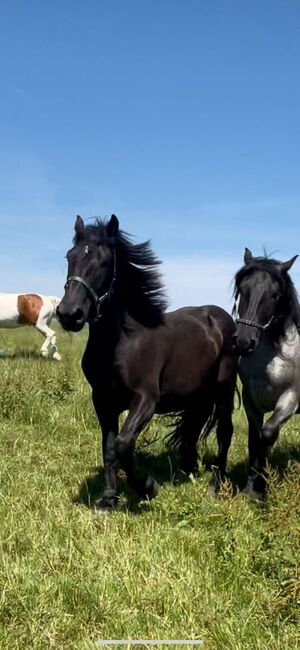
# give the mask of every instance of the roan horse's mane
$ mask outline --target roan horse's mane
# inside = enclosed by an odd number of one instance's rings
[[[280,313],[281,330],[288,315],[292,320],[300,332],[300,306],[296,289],[288,273],[286,272],[280,272],[280,264],[283,264],[278,260],[266,257],[253,257],[251,262],[241,268],[236,274],[234,280],[234,297],[236,301],[239,296],[239,290],[240,284],[244,277],[249,275],[256,271],[263,271],[269,273],[271,277],[279,283],[283,294],[283,299],[281,302],[281,315]]]
[[[116,238],[108,237],[106,228],[107,224],[104,220],[97,219],[93,225],[85,226],[84,230],[83,239],[95,245],[106,244],[116,251],[116,292],[119,291],[124,301],[125,308],[133,319],[149,327],[154,327],[162,323],[164,313],[167,307],[167,302],[162,278],[157,268],[161,262],[154,254],[149,241],[138,244],[133,243],[129,234],[119,230]],[[74,245],[78,244],[82,237],[75,234]]]

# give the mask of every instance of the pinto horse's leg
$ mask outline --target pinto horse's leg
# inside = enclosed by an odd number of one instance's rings
[[[56,336],[55,331],[50,328],[46,323],[41,320],[38,320],[35,326],[38,331],[47,339],[42,346],[41,351],[42,356],[48,356],[49,352],[48,353],[49,346],[51,349],[51,356],[56,360],[61,360],[61,356],[58,351],[56,341]]]
[[[152,417],[155,411],[157,400],[153,393],[148,392],[140,392],[135,394],[131,402],[129,413],[121,430],[116,440],[116,447],[117,457],[121,466],[126,472],[128,483],[137,493],[142,498],[153,498],[157,495],[158,489],[158,485],[152,477],[143,475],[136,470],[134,455],[135,442],[138,435]]]
[[[117,471],[118,465],[116,457],[116,445],[115,443],[118,432],[118,415],[113,408],[111,396],[107,396],[103,397],[103,391],[100,396],[98,391],[94,389],[92,393],[93,404],[98,417],[102,432],[102,446],[104,469],[105,486],[102,496],[95,504],[94,511],[104,513],[111,512],[117,503],[116,487],[117,483]]]

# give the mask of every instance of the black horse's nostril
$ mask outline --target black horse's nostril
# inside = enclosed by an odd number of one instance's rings
[[[253,351],[255,347],[255,340],[251,338],[249,347],[249,351]]]
[[[64,329],[71,330],[75,328],[76,330],[82,328],[84,319],[84,314],[83,310],[79,307],[73,307],[69,309],[60,305],[57,311],[57,317]]]
[[[83,318],[84,314],[82,309],[80,308],[76,308],[76,309],[71,315],[72,320],[76,322],[81,322],[81,321]]]

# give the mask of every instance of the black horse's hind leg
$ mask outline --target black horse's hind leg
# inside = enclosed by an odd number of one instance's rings
[[[233,431],[233,426],[231,412],[221,406],[218,415],[217,435],[218,453],[215,463],[212,467],[212,478],[210,482],[210,492],[217,493],[219,492],[222,482],[225,477],[227,462],[228,451],[230,447]]]
[[[117,474],[117,463],[115,445],[116,437],[118,433],[118,414],[113,410],[111,396],[106,396],[105,400],[101,394],[101,403],[97,391],[93,390],[92,396],[95,409],[98,417],[102,432],[102,446],[104,467],[105,487],[102,496],[95,504],[94,509],[99,512],[110,512],[116,506],[117,500],[116,492]]]
[[[194,404],[183,413],[182,418],[176,430],[171,434],[171,438],[178,447],[179,459],[179,467],[180,471],[188,475],[192,473],[197,473],[198,469],[197,464],[198,458],[197,445],[200,433],[207,421],[213,409],[213,402],[211,403],[207,400],[203,400]]]
[[[232,415],[234,404],[234,396],[236,384],[237,362],[236,356],[228,355],[221,359],[217,382],[216,412],[218,453],[215,463],[212,467],[213,476],[210,482],[210,492],[214,493],[218,493],[225,476],[227,461],[228,451],[230,447],[233,431]]]
[[[158,485],[154,479],[149,476],[141,474],[136,467],[134,455],[135,443],[137,437],[140,432],[151,419],[155,411],[157,400],[147,392],[141,392],[134,395],[127,418],[116,440],[116,450],[117,458],[121,466],[126,472],[128,483],[141,498],[154,498],[158,491]]]

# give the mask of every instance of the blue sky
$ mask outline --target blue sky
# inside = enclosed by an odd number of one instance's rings
[[[260,255],[264,247],[282,260],[300,252],[300,165],[300,83],[300,3],[296,0],[109,0],[55,0],[51,2],[2,0],[0,8],[0,66],[1,88],[0,117],[0,161],[1,291],[34,291],[62,295],[65,278],[65,252],[70,246],[76,213],[87,219],[117,213],[122,228],[136,236],[136,242],[150,237],[155,251],[162,260],[171,306],[212,302],[228,307],[232,306],[230,280],[241,263],[245,245]],[[293,267],[292,275],[300,290],[300,260]]]

